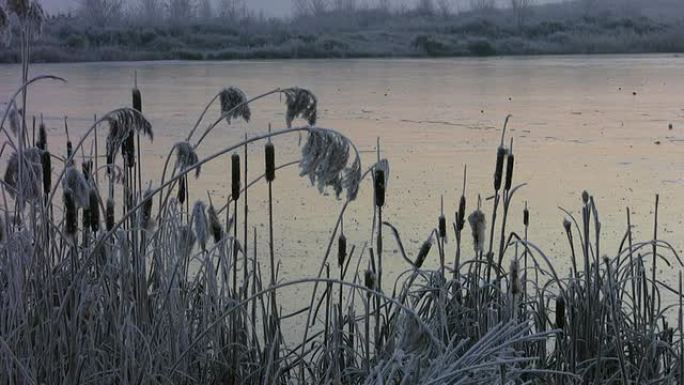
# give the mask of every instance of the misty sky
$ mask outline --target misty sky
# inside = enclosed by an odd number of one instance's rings
[[[291,0],[247,0],[248,7],[252,10],[259,12],[262,11],[267,15],[274,16],[280,16],[288,14],[291,9]],[[73,9],[77,6],[79,0],[42,0],[42,3],[45,9],[49,12],[57,12],[57,11]],[[394,2],[403,2],[406,0],[391,0]],[[129,1],[137,1],[135,0],[126,0]]]
[[[267,15],[278,16],[284,15],[288,13],[291,7],[291,0],[247,0],[248,7],[253,10],[257,11],[264,11]],[[66,11],[67,10],[76,8],[80,0],[42,0],[42,4],[48,12]],[[125,1],[133,2],[137,0],[127,0]]]

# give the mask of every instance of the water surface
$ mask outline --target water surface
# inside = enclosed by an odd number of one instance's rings
[[[365,168],[374,162],[376,137],[381,137],[381,154],[390,160],[391,172],[384,218],[398,227],[408,253],[413,255],[435,225],[439,214],[440,196],[444,195],[447,217],[452,217],[459,198],[464,164],[468,166],[468,205],[473,210],[480,192],[485,210],[489,215],[495,153],[504,116],[512,114],[508,136],[513,138],[516,157],[515,183],[528,183],[515,197],[509,220],[510,229],[521,231],[523,203],[527,201],[531,211],[530,239],[548,252],[561,272],[569,269],[569,254],[561,224],[563,217],[560,206],[577,213],[582,189],[592,192],[599,206],[605,252],[615,251],[626,228],[625,207],[632,209],[634,226],[639,236],[648,237],[652,229],[654,195],[661,193],[661,234],[679,250],[684,244],[682,223],[684,180],[684,58],[672,56],[577,56],[430,60],[320,60],[312,61],[101,63],[33,65],[32,74],[50,73],[69,79],[67,84],[44,83],[31,89],[29,114],[43,113],[51,129],[51,150],[64,152],[62,116],[69,116],[71,136],[79,136],[96,115],[130,104],[130,90],[136,70],[144,101],[144,112],[154,125],[155,142],[143,144],[144,178],[158,181],[164,159],[173,142],[183,140],[205,105],[221,87],[236,86],[253,96],[277,87],[299,86],[311,89],[320,100],[319,125],[339,129],[356,143],[362,154]],[[281,280],[317,274],[341,203],[333,195],[321,196],[293,167],[278,173],[274,188],[276,199],[276,245],[281,265]],[[270,122],[275,129],[284,127],[284,105],[277,96],[254,103],[250,124],[221,125],[198,150],[204,157],[247,136],[265,132]],[[345,219],[345,232],[358,251],[369,241],[372,221],[371,189],[366,181]],[[200,178],[191,182],[190,189],[195,198],[204,199],[208,190],[215,201],[224,201],[229,181],[227,156],[204,168]],[[257,232],[259,254],[267,249],[265,210],[266,191],[262,183],[248,194],[251,219],[249,239]],[[298,160],[297,135],[275,139],[278,162]],[[9,95],[18,84],[19,66],[0,66],[0,94]],[[398,255],[394,241],[385,238],[385,268],[394,274],[407,268]],[[249,161],[252,176],[263,172],[261,144],[253,147]],[[218,106],[209,111],[209,121],[218,117]],[[453,242],[446,251],[453,256]]]

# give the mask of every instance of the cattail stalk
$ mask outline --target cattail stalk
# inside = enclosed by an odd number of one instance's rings
[[[111,232],[114,227],[115,223],[115,213],[114,211],[115,207],[113,199],[111,199],[111,198],[107,200],[106,205],[105,222],[106,220],[106,228],[108,232]]]
[[[464,167],[462,194],[460,198],[458,211],[455,214],[455,226],[456,248],[454,264],[454,278],[457,278],[459,274],[460,268],[461,248],[462,232],[465,225],[465,218],[466,202],[465,193],[467,173],[467,166]]]
[[[233,228],[233,244],[232,273],[233,298],[238,301],[239,295],[237,289],[237,274],[238,246],[237,234],[238,214],[238,201],[240,194],[240,159],[238,153],[233,153],[231,157],[231,198],[233,201],[234,221]],[[237,371],[237,332],[236,328],[233,328],[232,339],[233,346],[232,357],[232,366],[234,371]],[[233,326],[237,323],[236,319],[233,319]]]
[[[91,230],[95,235],[99,231],[100,219],[100,212],[99,201],[96,189],[91,189],[89,193],[89,199],[90,215],[91,215],[90,222]]]
[[[247,299],[248,295],[249,277],[248,248],[248,189],[247,187],[249,183],[248,178],[248,152],[247,135],[245,132],[244,157],[244,187],[245,185],[243,202],[244,210],[244,217],[243,221],[244,225],[243,229],[244,249],[243,255],[244,259],[243,268],[244,266],[244,284],[243,282],[244,290],[244,299]]]
[[[652,274],[651,281],[652,285],[651,304],[651,316],[650,318],[651,322],[654,322],[656,317],[655,308],[657,284],[656,277],[656,272],[657,252],[658,230],[658,218],[659,198],[659,194],[656,194],[655,200],[654,217],[654,228],[653,232],[652,253]]]
[[[269,250],[270,272],[270,282],[271,286],[275,286],[276,280],[276,274],[274,246],[273,206],[273,182],[275,179],[275,149],[270,137],[264,147],[265,155],[265,175],[268,187],[268,210],[269,232]],[[275,317],[277,313],[277,299],[276,290],[273,290],[271,294],[271,311],[276,321],[275,330],[273,330],[274,335],[270,338],[274,342],[276,336],[275,335],[279,330],[278,317]],[[269,134],[271,131],[271,126],[269,123]]]
[[[74,240],[75,235],[77,231],[77,210],[76,205],[73,194],[70,190],[66,190],[63,194],[64,203],[65,219],[65,233],[70,239]]]
[[[440,198],[440,215],[438,218],[438,240],[439,244],[440,264],[440,276],[444,277],[445,269],[445,257],[444,248],[446,240],[447,233],[446,232],[446,219],[444,215],[444,204],[443,195]]]

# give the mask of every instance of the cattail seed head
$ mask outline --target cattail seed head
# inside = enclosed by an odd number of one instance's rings
[[[432,246],[432,233],[429,238],[422,244],[417,256],[415,262],[414,261],[415,268],[420,269],[423,265],[429,253]]]
[[[133,88],[132,91],[132,105],[133,109],[138,110],[136,111],[142,112],[142,96],[140,90],[137,88]]]
[[[42,150],[45,151],[47,150],[47,138],[46,127],[43,121],[41,119],[41,122],[39,126],[39,131],[38,140],[36,144],[37,147]]]
[[[469,215],[468,220],[470,225],[473,238],[473,243],[475,252],[478,253],[482,251],[484,247],[486,226],[486,221],[484,213],[478,209]]]
[[[46,196],[51,192],[52,186],[51,184],[52,180],[51,156],[48,151],[44,151],[41,155],[42,176],[43,182],[43,191]]]
[[[464,228],[465,222],[466,200],[465,196],[463,194],[460,199],[458,212],[457,219],[457,230],[460,231]]]
[[[386,191],[385,180],[385,175],[384,170],[380,169],[375,169],[374,174],[375,203],[377,207],[383,207],[385,202],[385,195]]]
[[[369,269],[365,271],[364,276],[364,283],[367,289],[371,290],[375,290],[375,273]]]
[[[223,230],[219,220],[218,215],[213,205],[214,204],[210,204],[208,211],[209,229],[211,233],[215,243],[219,243],[223,237]]]
[[[65,229],[65,234],[69,237],[75,236],[77,229],[77,210],[76,205],[73,194],[70,190],[65,190],[63,194],[65,216],[65,220],[66,224]]]
[[[447,235],[446,224],[446,219],[444,215],[440,215],[438,221],[438,226],[439,234],[440,238],[445,239]]]
[[[556,328],[560,329],[564,329],[565,323],[565,302],[564,298],[559,296],[556,300]]]
[[[585,189],[582,193],[581,198],[582,196],[582,200],[585,205],[588,204],[590,198],[589,194]]]
[[[91,229],[94,234],[99,230],[100,214],[100,210],[98,198],[97,193],[95,189],[91,189],[89,195],[89,208],[91,217],[90,222]]]
[[[185,203],[187,197],[186,190],[186,185],[187,181],[185,176],[182,176],[179,180],[179,184],[177,194],[177,199],[178,201],[181,205]]]
[[[82,217],[82,227],[85,234],[91,227],[91,221],[92,217],[89,203],[88,205],[84,206],[81,213]]]
[[[563,227],[566,233],[566,234],[570,234],[571,230],[571,222],[568,218],[564,218],[563,223]]]
[[[503,170],[504,160],[506,153],[506,149],[502,146],[498,148],[497,153],[496,165],[494,177],[494,187],[497,192],[501,187]]]
[[[504,187],[506,191],[510,191],[512,184],[512,179],[514,167],[514,156],[511,152],[507,158],[506,169],[506,176],[505,183]]]
[[[273,143],[270,141],[268,141],[265,146],[265,174],[267,182],[272,182],[275,178],[275,152]]]
[[[106,205],[105,222],[106,220],[106,228],[108,232],[112,230],[114,228],[115,220],[114,211],[115,205],[113,199],[112,200],[111,198],[107,200]]]
[[[347,240],[344,234],[342,232],[338,238],[338,266],[341,268],[345,267],[344,266],[345,260],[347,256]]]
[[[231,157],[231,194],[232,200],[237,201],[235,200],[239,199],[241,187],[240,161],[240,157],[237,153],[233,153]]]
[[[528,227],[529,225],[529,217],[530,217],[528,208],[526,206],[523,212],[523,223],[525,227]]]
[[[516,295],[520,293],[521,289],[519,269],[519,263],[517,259],[512,259],[510,267],[510,272],[511,294]]]

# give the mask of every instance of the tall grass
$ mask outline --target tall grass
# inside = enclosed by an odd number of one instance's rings
[[[466,190],[466,177],[451,227],[447,225],[449,195],[419,250],[406,250],[400,234],[401,224],[388,223],[381,212],[393,198],[387,182],[389,162],[381,158],[365,169],[355,145],[339,131],[316,127],[317,99],[310,91],[298,88],[276,89],[251,100],[234,86],[221,91],[204,109],[186,140],[171,147],[159,184],[142,183],[143,158],[139,155],[155,132],[143,114],[142,91],[133,87],[132,108],[122,107],[100,116],[81,138],[69,144],[67,155],[57,154],[43,126],[36,141],[22,121],[27,107],[22,95],[29,86],[58,77],[29,78],[9,99],[0,124],[7,139],[3,148],[11,152],[0,187],[3,207],[0,223],[0,384],[87,383],[135,384],[190,383],[266,384],[307,383],[344,384],[678,384],[684,381],[684,340],[682,336],[682,278],[676,289],[659,280],[658,265],[683,265],[672,245],[658,238],[657,199],[653,239],[635,241],[628,209],[623,241],[614,255],[602,250],[600,214],[591,194],[584,192],[579,200],[581,217],[576,219],[569,210],[564,224],[572,267],[569,275],[560,275],[549,256],[534,243],[533,220],[526,205],[522,214],[523,235],[507,229],[515,220],[510,206],[521,184],[514,185],[515,157],[504,130],[495,154],[492,207]],[[272,189],[278,170],[293,163],[276,164],[274,136],[306,134],[299,168],[321,191],[332,190],[344,201],[316,277],[279,277],[276,221],[278,208]],[[202,159],[201,143],[220,122],[251,117],[250,102],[269,95],[285,95],[286,128],[246,138]],[[229,201],[216,206],[208,194],[207,201],[188,202],[193,180],[205,164],[231,158]],[[372,183],[375,214],[370,243],[344,235],[346,208],[357,198],[361,183]],[[247,191],[259,182],[268,184],[268,251],[259,250],[256,238],[248,239]],[[283,309],[277,292],[297,286],[313,288],[307,308]],[[395,242],[407,266],[397,278],[382,273],[383,250]],[[264,169],[247,173],[246,156],[241,165],[239,151],[262,141],[264,146]],[[218,99],[221,113],[194,142],[194,134]],[[88,153],[86,143],[97,149],[97,128],[108,130],[105,154]],[[287,338],[297,316],[305,317],[301,341]],[[471,234],[473,249],[464,248],[464,230]],[[336,251],[338,272],[331,272],[331,254]],[[269,271],[262,274],[260,259],[268,258]],[[426,268],[428,260],[437,258],[437,270]],[[238,200],[243,199],[243,215],[238,215]],[[454,264],[447,264],[446,255],[454,255]],[[679,299],[668,304],[665,297]]]

